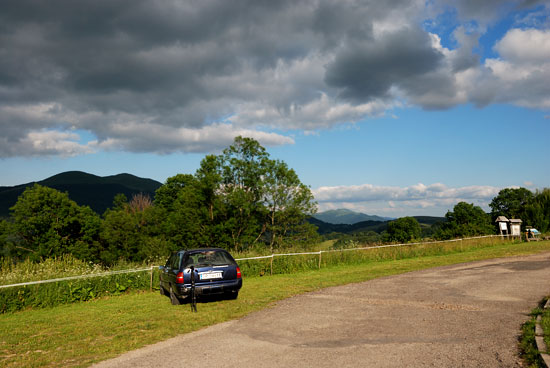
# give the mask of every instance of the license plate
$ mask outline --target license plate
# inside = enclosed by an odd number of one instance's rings
[[[208,273],[203,273],[199,274],[199,276],[200,280],[204,280],[217,279],[222,278],[222,272],[210,272]]]

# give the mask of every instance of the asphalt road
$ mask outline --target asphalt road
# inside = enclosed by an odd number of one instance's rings
[[[281,301],[273,307],[250,315],[244,318],[214,326],[124,354],[117,358],[100,363],[95,367],[241,367],[469,367],[521,367],[517,340],[522,323],[528,319],[527,315],[545,295],[550,294],[550,253],[529,256],[476,262],[443,267],[382,278],[366,282],[330,288]]]

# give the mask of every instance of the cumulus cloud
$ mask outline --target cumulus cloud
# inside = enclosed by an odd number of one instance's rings
[[[295,143],[292,138],[283,136],[277,134],[238,128],[230,124],[215,124],[206,126],[199,129],[179,128],[171,128],[160,125],[148,124],[138,124],[134,125],[124,124],[114,129],[110,138],[100,142],[94,142],[94,146],[107,150],[115,150],[124,149],[134,152],[146,152],[155,151],[162,154],[167,154],[181,151],[192,152],[216,151],[220,146],[225,147],[231,144],[235,136],[242,136],[254,138],[264,145],[269,146]]]
[[[416,211],[416,214],[440,212],[443,216],[447,210],[453,208],[456,203],[463,201],[481,206],[486,209],[490,201],[497,195],[501,188],[490,186],[468,186],[455,188],[449,187],[441,183],[436,183],[429,185],[421,183],[407,187],[385,186],[377,186],[369,184],[346,186],[320,187],[312,191],[322,210],[341,208],[347,208],[362,211],[367,213],[388,214],[410,213]]]
[[[503,102],[536,108],[549,108],[550,92],[545,84],[549,74],[548,57],[549,32],[534,27],[544,27],[545,1],[522,1],[394,0],[390,1],[358,0],[259,1],[253,0],[178,0],[167,2],[144,0],[83,1],[55,0],[45,2],[19,0],[0,2],[0,132],[3,139],[2,156],[42,154],[42,148],[25,145],[31,135],[51,131],[63,132],[73,139],[76,131],[86,131],[97,137],[96,148],[158,153],[183,152],[207,152],[224,147],[231,135],[244,134],[262,139],[268,145],[291,144],[293,131],[312,132],[377,116],[403,103],[414,104],[426,109],[443,109],[469,102],[482,106],[495,102]],[[529,10],[514,30],[507,33],[493,48],[500,57],[482,61],[475,51],[486,27],[517,8]],[[457,13],[453,34],[456,46],[443,48],[438,32],[439,16]]]
[[[56,131],[32,131],[25,136],[18,140],[15,144],[11,142],[5,137],[0,138],[0,155],[4,157],[23,156],[61,156],[66,157],[73,156],[95,152],[94,146],[95,142],[84,144],[78,143],[79,135],[75,133],[62,132]]]
[[[540,108],[550,108],[550,86],[547,82],[550,78],[550,30],[543,30],[529,29],[525,30],[517,29],[511,29],[495,46],[495,50],[499,52],[502,58],[486,60],[486,65],[494,78],[495,88],[502,88],[502,92],[495,98],[502,102],[511,102],[522,106]]]

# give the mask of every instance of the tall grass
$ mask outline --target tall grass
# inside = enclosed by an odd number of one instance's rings
[[[0,366],[21,367],[31,367],[88,366],[92,363],[112,357],[128,351],[217,323],[241,317],[249,313],[263,308],[275,301],[294,295],[327,287],[369,280],[374,278],[434,267],[491,258],[523,255],[550,251],[550,241],[532,243],[510,244],[499,244],[469,251],[458,251],[454,254],[350,265],[345,267],[328,267],[312,271],[269,277],[249,277],[244,280],[244,286],[237,300],[201,303],[198,308],[200,313],[193,313],[188,306],[174,306],[165,298],[156,293],[124,293],[121,297],[105,298],[85,303],[77,303],[51,308],[44,308],[0,315],[0,336]]]
[[[142,272],[102,276],[96,275],[112,270],[144,268],[144,264],[121,263],[110,269],[78,260],[70,256],[57,257],[40,263],[26,261],[15,264],[5,259],[0,263],[0,285],[6,285],[27,282],[61,278],[70,276],[87,275],[91,278],[62,281],[52,283],[21,286],[0,289],[0,313],[11,312],[27,308],[39,308],[89,300],[108,295],[116,295],[131,290],[148,290],[152,287],[158,291],[158,268],[154,267],[152,272]],[[333,242],[325,242],[307,251],[316,251],[323,250],[323,254],[278,256],[271,258],[238,261],[244,277],[294,273],[329,267],[360,264],[379,261],[398,260],[419,257],[443,255],[462,252],[504,244],[511,241],[498,238],[479,238],[450,242],[444,242],[413,244],[391,247],[376,247],[368,249],[347,250],[337,250],[332,248]],[[234,254],[235,258],[262,256],[262,252],[257,250],[252,252]],[[282,253],[304,252],[299,248],[288,248],[277,250]],[[165,261],[156,260],[157,266]]]
[[[323,267],[356,264],[370,262],[405,259],[416,257],[445,255],[489,247],[497,245],[516,243],[520,240],[512,240],[495,237],[489,237],[446,242],[434,242],[410,244],[391,247],[386,246],[370,247],[366,249],[335,249],[324,246],[309,250],[313,252],[323,250],[322,254],[286,256],[275,256],[274,258],[246,260],[238,261],[244,276],[261,276],[273,274],[283,274],[317,269]],[[236,254],[234,258],[241,258],[262,256],[270,256],[257,252],[253,254]],[[278,250],[282,253],[299,253],[304,250],[287,248]],[[367,245],[359,245],[359,247],[367,247]]]

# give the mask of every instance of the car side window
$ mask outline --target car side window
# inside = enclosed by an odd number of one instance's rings
[[[183,255],[182,253],[178,253],[173,256],[171,267],[173,269],[178,269],[180,268],[181,260]]]

